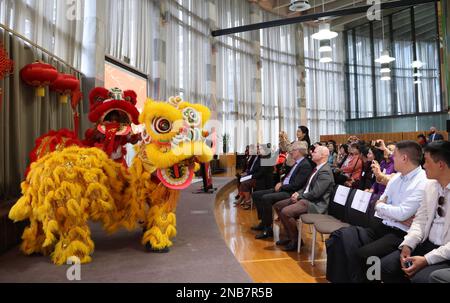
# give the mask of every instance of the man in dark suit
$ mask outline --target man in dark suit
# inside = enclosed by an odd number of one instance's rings
[[[441,134],[437,133],[436,127],[432,126],[430,129],[429,138],[428,143],[434,142],[435,141],[444,140],[443,136]]]
[[[262,231],[261,234],[256,235],[256,239],[261,239],[268,238],[273,236],[272,227],[272,205],[278,201],[288,198],[296,191],[305,186],[312,169],[311,163],[305,158],[308,152],[306,142],[301,141],[297,141],[290,145],[290,153],[295,162],[294,166],[291,169],[282,182],[278,183],[273,189],[258,191],[254,192],[252,196],[258,213],[258,218],[262,221],[259,225],[252,227],[252,229]]]
[[[281,240],[276,243],[278,245],[286,245],[284,251],[293,251],[297,249],[298,230],[297,229],[297,220],[302,213],[317,213],[322,214],[326,212],[328,207],[328,201],[330,200],[334,186],[334,180],[333,173],[328,163],[329,151],[327,147],[323,146],[317,146],[312,155],[312,159],[317,165],[312,172],[305,187],[297,192],[293,193],[290,198],[277,202],[274,207],[279,216],[280,220],[284,226],[288,237],[286,240]]]

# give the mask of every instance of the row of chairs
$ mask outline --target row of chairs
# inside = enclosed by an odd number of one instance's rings
[[[309,225],[312,229],[312,245],[310,261],[314,265],[315,256],[316,234],[327,235],[343,227],[347,227],[351,225],[364,227],[368,227],[370,220],[373,216],[374,212],[374,202],[376,202],[376,197],[370,193],[355,189],[349,188],[338,184],[335,188],[330,200],[328,208],[328,214],[305,214],[301,215],[297,222],[298,232],[298,244],[297,251],[300,253],[302,238],[302,228],[303,224]],[[274,232],[276,241],[279,237],[279,227],[276,219],[274,221]]]
[[[319,233],[323,236],[332,233],[340,228],[347,227],[351,225],[364,227],[368,227],[371,218],[373,217],[375,197],[370,193],[355,189],[353,189],[340,185],[335,188],[329,205],[328,214],[305,214],[301,215],[298,221],[298,238],[299,244],[297,250],[300,254],[302,225],[305,224],[312,226],[312,232],[313,236],[311,254],[311,264],[314,265],[315,256],[316,234]]]

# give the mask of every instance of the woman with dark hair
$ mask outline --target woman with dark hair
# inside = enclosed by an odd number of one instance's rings
[[[354,183],[360,179],[361,177],[363,165],[363,161],[361,157],[361,145],[358,143],[351,143],[349,150],[349,155],[348,157],[341,167],[335,170],[338,176],[336,179],[336,184],[344,185],[350,187],[352,187]]]
[[[244,174],[252,163],[254,161],[249,161],[252,160],[252,155],[250,155],[250,145],[247,145],[244,153],[244,157],[242,160],[241,166],[242,168],[242,172],[240,173],[236,173],[237,183],[237,187],[239,190],[241,174]],[[239,192],[237,196],[235,196],[235,198],[237,201],[240,197]]]
[[[311,141],[309,135],[309,129],[305,126],[301,125],[303,126],[299,126],[297,130],[297,137],[298,141],[303,141],[307,142],[308,146],[308,149],[311,145]]]
[[[257,149],[255,145],[251,144],[246,147],[245,156],[245,161],[243,164],[243,169],[241,173],[236,173],[237,183],[238,194],[235,198],[237,201],[233,204],[236,206],[241,203],[243,202],[244,197],[242,193],[240,192],[241,184],[240,179],[245,176],[249,174],[252,169],[256,164],[257,156]]]
[[[327,143],[327,148],[329,149],[330,153],[328,160],[328,163],[332,169],[333,168],[336,167],[337,163],[337,151],[336,144],[330,141],[330,142]]]
[[[361,175],[361,179],[352,187],[355,188],[366,191],[369,191],[370,189],[376,181],[376,177],[372,169],[372,164],[375,159],[378,163],[383,157],[383,152],[373,146],[367,147],[369,146],[363,146],[361,150],[361,155],[364,162],[363,170]]]
[[[349,154],[348,149],[348,145],[346,144],[342,144],[339,148],[338,150],[337,161],[336,167],[339,168],[341,168],[344,163],[347,159]]]
[[[380,150],[383,154],[383,157],[381,161],[376,160],[372,165],[372,169],[376,175],[381,173],[382,174],[388,176],[392,174],[396,173],[394,165],[394,161],[392,151],[395,146],[393,143],[388,143],[387,147],[383,140],[376,140],[374,145],[376,149]],[[376,181],[369,191],[379,196],[383,194],[387,186],[383,184]]]

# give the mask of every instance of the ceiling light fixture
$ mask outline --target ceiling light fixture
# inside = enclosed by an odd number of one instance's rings
[[[320,19],[318,20],[322,22],[319,25],[319,32],[316,33],[311,36],[313,39],[320,40],[324,40],[328,39],[329,40],[337,37],[338,35],[338,33],[330,30],[330,24]],[[322,12],[326,11],[325,10],[324,5],[324,1],[322,0]]]
[[[308,0],[291,0],[289,7],[289,10],[295,12],[299,12],[307,10],[311,8],[311,5],[310,5]]]
[[[325,22],[320,24],[319,25],[319,32],[316,33],[312,35],[312,38],[317,40],[332,39],[338,36],[338,33],[330,30],[330,24]]]
[[[319,44],[320,44],[319,52],[331,52],[332,50],[331,44],[331,40],[327,39],[323,39],[325,40],[320,40]]]
[[[390,56],[389,51],[387,50],[383,50],[381,55],[380,58],[376,59],[375,62],[383,64],[388,64],[396,60],[395,59],[395,58]]]
[[[390,56],[389,50],[386,47],[382,52],[380,57],[374,60],[376,62],[381,64],[381,71],[380,69],[381,75],[381,80],[383,81],[387,81],[391,80],[390,73],[391,72],[390,65],[391,62],[395,61],[395,58]],[[384,20],[382,16],[381,20],[382,24],[382,44],[384,48]]]
[[[330,51],[326,51],[328,52],[321,52],[320,54],[320,58],[319,62],[322,63],[327,63],[332,62],[332,52]]]

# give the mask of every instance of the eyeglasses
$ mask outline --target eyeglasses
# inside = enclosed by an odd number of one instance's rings
[[[444,196],[440,196],[438,200],[438,205],[437,212],[438,216],[443,217],[445,216],[445,214],[443,206],[445,202],[445,200]]]

